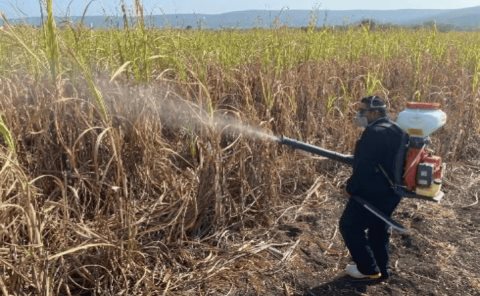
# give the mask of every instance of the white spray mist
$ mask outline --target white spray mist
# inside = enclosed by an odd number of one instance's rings
[[[227,133],[233,135],[240,135],[261,140],[272,141],[280,140],[268,130],[247,125],[227,111],[217,110],[211,114],[201,107],[193,102],[185,100],[174,91],[168,85],[144,86],[129,87],[123,85],[107,83],[102,85],[102,89],[106,92],[106,96],[116,101],[116,106],[120,106],[121,110],[116,110],[121,113],[135,117],[146,111],[153,112],[161,121],[162,125],[174,128],[182,128],[196,131],[204,127],[208,127],[217,132]]]

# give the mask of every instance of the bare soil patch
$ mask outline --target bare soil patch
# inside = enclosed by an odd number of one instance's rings
[[[337,224],[345,202],[340,189],[324,192],[324,188],[317,188],[317,193],[305,199],[301,206],[295,206],[285,210],[280,222],[270,229],[258,230],[257,234],[249,233],[257,240],[262,240],[266,242],[264,249],[256,255],[237,262],[233,268],[208,283],[216,286],[223,279],[234,277],[235,281],[226,289],[217,289],[218,294],[241,295],[465,295],[480,295],[480,268],[478,243],[480,243],[478,195],[480,191],[480,184],[477,179],[480,172],[480,167],[451,163],[444,187],[446,195],[441,204],[411,199],[404,199],[394,214],[394,219],[409,228],[409,234],[392,233],[391,260],[393,275],[387,282],[366,284],[347,281],[342,270],[349,261],[349,256],[338,231]]]

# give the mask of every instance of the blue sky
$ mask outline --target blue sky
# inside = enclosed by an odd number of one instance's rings
[[[316,8],[334,10],[361,9],[403,9],[407,8],[428,9],[432,8],[443,9],[466,8],[464,7],[480,6],[480,0],[408,0],[396,1],[374,0],[326,0],[322,1],[300,0],[249,0],[237,1],[225,0],[223,1],[217,0],[142,0],[146,14],[152,14],[199,13],[213,14],[231,11],[248,10],[254,9],[265,10],[296,9],[305,9],[310,10]],[[0,0],[0,10],[10,18],[26,16],[36,16],[40,15],[39,0]],[[60,16],[69,15],[81,15],[90,0],[53,0],[55,14]],[[121,0],[93,0],[88,11],[87,15],[119,15]],[[131,8],[135,0],[122,0]]]

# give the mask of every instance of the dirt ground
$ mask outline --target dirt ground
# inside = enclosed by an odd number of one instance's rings
[[[387,282],[368,284],[353,283],[345,279],[343,269],[350,260],[337,228],[339,218],[346,200],[341,194],[341,190],[333,184],[331,188],[322,189],[314,184],[306,190],[301,206],[297,205],[285,210],[282,217],[274,227],[252,236],[266,241],[263,249],[252,256],[237,260],[234,267],[228,269],[235,273],[234,280],[230,287],[216,292],[221,295],[430,295],[462,295],[469,296],[480,295],[480,233],[479,226],[480,164],[449,164],[449,169],[443,185],[444,199],[439,203],[413,199],[404,199],[392,217],[410,230],[407,234],[392,233],[391,242],[391,264],[393,275]],[[212,281],[231,278],[227,271]],[[340,174],[349,174],[346,170]]]

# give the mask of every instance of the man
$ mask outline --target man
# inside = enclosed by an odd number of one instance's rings
[[[356,124],[365,128],[355,147],[352,174],[347,182],[346,191],[351,196],[359,196],[374,206],[383,213],[390,217],[401,199],[392,189],[389,180],[394,175],[393,171],[395,167],[395,156],[401,144],[401,140],[404,132],[393,122],[387,116],[387,112],[384,100],[376,95],[362,98],[356,118]],[[348,275],[356,279],[369,280],[386,279],[390,276],[389,269],[389,247],[390,230],[388,225],[367,210],[355,200],[350,198],[342,215],[339,224],[341,234],[355,264],[348,264],[345,270]]]

